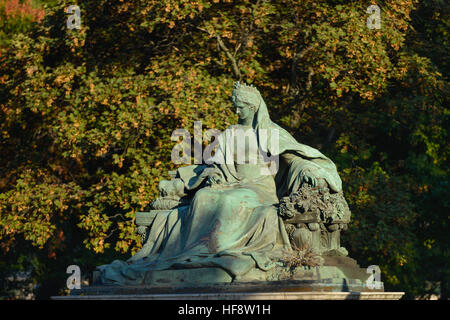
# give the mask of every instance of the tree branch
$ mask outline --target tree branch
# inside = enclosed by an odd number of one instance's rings
[[[231,53],[222,40],[222,39],[216,32],[213,36],[216,38],[219,48],[224,51],[228,59],[231,61],[233,73],[237,80],[241,80],[241,74],[240,69],[236,60],[236,56],[232,54]],[[210,34],[207,30],[197,27],[197,29],[203,32]],[[237,50],[236,50],[235,54],[236,54]]]
[[[292,60],[290,76],[289,82],[289,86],[287,88],[287,92],[291,89],[295,88],[295,84],[297,76],[296,70],[298,61],[304,57],[307,53],[313,49],[312,45],[305,48],[301,51],[300,52],[296,52]],[[308,79],[309,81],[309,76]]]
[[[235,76],[238,80],[241,80],[241,73],[235,58],[230,52],[223,42],[220,36],[216,34],[215,36],[220,48],[224,51],[226,55],[230,60],[232,64],[233,72]]]

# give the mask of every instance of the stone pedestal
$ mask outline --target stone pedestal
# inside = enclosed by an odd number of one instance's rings
[[[220,285],[224,288],[232,287],[235,288],[246,284],[250,284],[263,287],[269,285],[280,283],[314,283],[318,285],[327,284],[332,284],[335,292],[346,291],[367,291],[366,280],[370,277],[365,268],[360,267],[355,260],[348,257],[332,256],[323,256],[323,265],[314,267],[306,266],[287,267],[285,266],[277,266],[266,272],[256,268],[253,269],[245,275],[235,280],[228,272],[223,269],[215,267],[196,268],[186,269],[174,269],[155,271],[148,271],[143,280],[139,285],[144,286],[153,287],[160,291],[167,287],[171,290],[182,288],[200,288]],[[101,283],[99,271],[95,271],[93,277],[93,285],[100,285]],[[382,282],[377,290],[378,291],[383,291]]]
[[[399,300],[404,294],[404,292],[238,292],[234,293],[189,293],[167,294],[109,294],[87,295],[79,295],[61,296],[51,297],[55,300]]]
[[[286,273],[285,269],[274,269],[271,273],[272,279],[268,280],[266,273],[261,271],[261,275],[253,274],[247,278],[236,281],[225,271],[219,268],[184,269],[176,270],[149,271],[141,285],[133,286],[100,285],[98,280],[94,275],[94,285],[71,291],[71,296],[53,297],[53,299],[64,300],[121,300],[125,299],[134,300],[398,300],[405,294],[401,292],[385,292],[381,282],[377,289],[368,288],[366,281],[369,276],[365,269],[358,266],[355,260],[347,257],[335,257],[325,257],[324,265],[315,267],[298,267]],[[263,274],[267,278],[262,278]]]
[[[186,281],[184,285],[179,285],[175,287],[167,285],[116,286],[112,285],[96,285],[84,287],[78,290],[72,290],[70,296],[51,297],[52,299],[63,300],[397,300],[404,296],[404,292],[383,292],[382,289],[370,290],[366,285],[355,279],[325,279],[321,280],[298,280],[262,282],[234,283],[216,283],[205,286],[195,285]],[[162,278],[162,273],[158,278]]]
[[[398,300],[405,294],[401,292],[385,292],[382,284],[376,289],[369,288],[365,282],[369,276],[365,269],[358,266],[355,260],[347,257],[325,257],[324,265],[316,267],[298,267],[288,273],[283,269],[272,271],[272,280],[262,278],[258,280],[258,274],[253,274],[246,279],[235,281],[225,270],[218,268],[208,268],[152,271],[148,272],[142,284],[137,286],[100,285],[94,275],[94,285],[71,291],[71,296],[52,297],[53,299],[64,300],[188,300]],[[266,273],[261,271],[261,276]]]

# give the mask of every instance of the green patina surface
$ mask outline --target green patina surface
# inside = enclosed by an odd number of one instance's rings
[[[339,247],[339,230],[347,221],[333,211],[335,207],[325,210],[318,203],[329,204],[333,195],[341,194],[342,184],[333,162],[317,150],[299,143],[286,131],[271,121],[265,102],[256,88],[237,83],[233,92],[232,100],[239,118],[238,124],[231,127],[218,137],[218,147],[209,165],[190,166],[179,168],[171,181],[163,181],[160,185],[160,198],[153,203],[153,211],[149,213],[138,213],[137,217],[144,243],[143,248],[128,261],[117,260],[110,264],[98,267],[98,281],[104,284],[137,285],[168,283],[172,285],[185,282],[202,283],[226,283],[230,282],[278,280],[294,278],[302,279],[331,278],[347,278],[340,268],[321,266],[320,273],[313,274],[301,265],[308,264],[306,257],[298,258],[299,249],[314,249],[320,253],[322,246],[342,254],[345,249]],[[239,134],[249,129],[256,140],[244,140],[244,151],[235,148],[242,138]],[[257,157],[261,152],[278,161],[278,170],[274,172],[269,171],[270,163]],[[243,162],[236,158],[241,152],[245,152]],[[283,199],[284,210],[279,210],[280,199]],[[312,263],[320,265],[323,258]],[[311,190],[310,196],[301,190]]]

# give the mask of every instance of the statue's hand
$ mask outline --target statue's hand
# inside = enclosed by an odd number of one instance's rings
[[[206,185],[209,186],[216,184],[221,184],[224,182],[224,178],[220,170],[216,168],[212,167],[209,167],[204,170],[201,175],[206,179]]]
[[[312,187],[316,187],[317,185],[317,181],[316,177],[312,174],[310,170],[306,170],[303,174],[303,183],[306,183],[312,186]]]
[[[173,196],[177,196],[180,197],[184,196],[184,184],[181,179],[175,179],[171,180],[161,180],[158,187],[159,187],[159,193],[161,197]]]
[[[208,176],[206,183],[207,187],[208,186],[219,184],[222,184],[223,182],[222,177],[218,175],[210,175],[212,176]]]

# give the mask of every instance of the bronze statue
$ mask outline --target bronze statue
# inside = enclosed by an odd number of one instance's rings
[[[350,217],[350,212],[342,193],[342,183],[334,163],[316,149],[297,142],[288,132],[271,121],[264,99],[256,88],[237,82],[233,90],[232,101],[239,118],[238,124],[230,126],[219,138],[218,148],[208,164],[185,166],[172,173],[174,179],[160,182],[160,197],[153,202],[151,211],[136,213],[136,221],[144,242],[142,249],[127,261],[116,260],[111,264],[98,267],[99,273],[98,280],[104,284],[136,285],[153,283],[149,276],[165,270],[166,281],[174,281],[176,274],[186,270],[200,275],[196,281],[215,282],[263,281],[283,279],[290,258],[302,251],[309,250],[319,257],[312,265],[323,265],[323,257],[347,256],[346,250],[340,246],[340,230],[345,229]],[[308,262],[299,262],[297,267],[307,266]],[[289,277],[303,277],[291,273]]]

